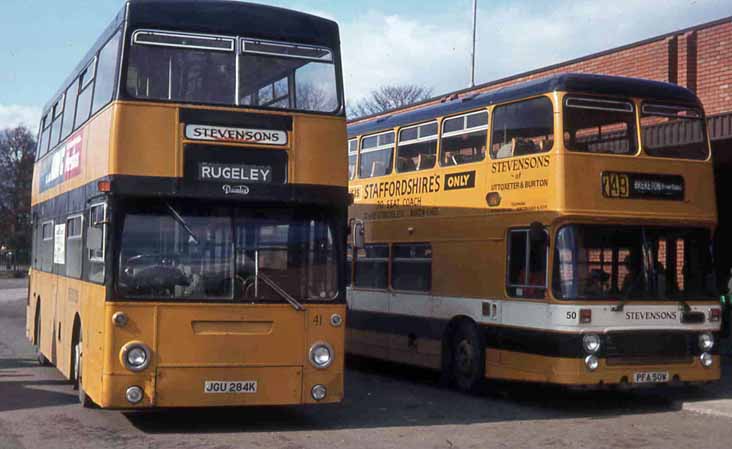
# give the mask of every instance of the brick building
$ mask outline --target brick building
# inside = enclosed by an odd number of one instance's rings
[[[673,83],[686,87],[695,92],[703,102],[708,121],[715,163],[719,208],[720,228],[717,245],[718,276],[720,283],[726,285],[732,265],[732,207],[724,201],[724,192],[729,196],[732,190],[732,16],[616,48],[483,84],[426,101],[406,109],[413,109],[467,95],[491,91],[514,84],[558,73],[571,72],[581,72],[644,78]]]

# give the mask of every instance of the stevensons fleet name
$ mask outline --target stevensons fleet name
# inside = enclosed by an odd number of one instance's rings
[[[212,141],[255,144],[264,145],[276,145],[280,146],[287,145],[288,141],[288,136],[287,132],[280,130],[270,130],[222,127],[190,124],[185,127],[185,134],[186,138],[191,140]]]

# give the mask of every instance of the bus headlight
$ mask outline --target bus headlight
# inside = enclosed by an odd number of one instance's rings
[[[713,363],[713,358],[711,354],[707,352],[705,352],[701,354],[700,359],[701,365],[707,368],[710,368]]]
[[[599,366],[599,359],[594,355],[590,355],[585,358],[585,362],[586,366],[589,371],[595,371]]]
[[[703,333],[699,335],[698,344],[700,349],[705,352],[709,351],[713,348],[714,344],[714,337],[709,333]]]
[[[132,371],[138,372],[144,370],[150,364],[150,350],[143,343],[128,343],[122,350],[122,360],[126,368]]]
[[[309,354],[309,358],[312,365],[317,368],[322,369],[326,368],[331,365],[333,358],[333,350],[331,346],[326,343],[322,342],[316,342],[310,349]]]
[[[583,336],[583,346],[585,350],[588,354],[594,354],[600,349],[601,345],[601,341],[599,336],[595,334],[587,334]]]

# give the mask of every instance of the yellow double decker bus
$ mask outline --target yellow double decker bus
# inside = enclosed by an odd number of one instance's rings
[[[348,196],[346,160],[335,156],[347,143],[337,23],[314,16],[277,8],[232,1],[130,0],[123,8],[45,109],[41,124],[32,195],[33,257],[27,313],[27,336],[37,345],[40,362],[53,364],[78,387],[81,402],[108,408],[128,408],[296,404],[338,402],[342,399],[345,320],[345,250]]]
[[[472,390],[483,379],[503,379],[587,387],[708,382],[720,379],[718,344],[721,311],[713,280],[712,238],[717,224],[712,164],[703,108],[695,94],[675,85],[638,79],[566,73],[498,90],[362,120],[349,125],[350,192],[356,200],[349,213],[353,236],[347,255],[350,272],[348,350],[356,354],[439,369],[461,390]]]

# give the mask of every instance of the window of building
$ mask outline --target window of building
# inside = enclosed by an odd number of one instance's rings
[[[443,123],[442,127],[441,150],[441,165],[448,166],[484,161],[487,142],[488,112],[482,111],[446,119]]]
[[[380,244],[374,245],[366,245],[362,248],[358,250],[356,262],[355,281],[355,286],[360,288],[383,289],[388,289],[389,251],[388,245]]]
[[[509,296],[523,298],[544,298],[546,289],[547,273],[548,239],[545,232],[532,236],[532,232],[528,230],[513,230],[509,232],[508,251],[508,269],[507,288]]]
[[[110,102],[114,94],[114,89],[118,71],[118,64],[121,33],[117,32],[100,51],[94,93],[92,112],[94,114]]]
[[[395,136],[394,131],[365,137],[361,141],[359,178],[366,178],[376,177],[391,174],[392,170],[394,150],[394,140]]]
[[[106,238],[106,204],[98,204],[91,206],[89,214],[89,220],[87,226],[87,235],[86,239],[87,253],[88,260],[90,261],[88,278],[91,282],[103,283],[105,274],[104,267],[105,242]]]
[[[436,161],[438,133],[438,126],[436,120],[434,122],[402,129],[399,134],[399,140],[397,152],[397,172],[407,172],[416,171],[433,168]]]
[[[348,141],[348,161],[349,179],[351,180],[355,178],[356,166],[357,161],[358,139],[352,139]]]
[[[696,108],[677,105],[671,105],[644,103],[641,110],[641,134],[645,152],[652,156],[674,158],[704,160],[709,157],[709,148],[704,117],[702,111]]]
[[[50,140],[50,148],[54,147],[59,143],[61,136],[62,125],[62,121],[64,106],[64,95],[54,104],[52,111],[52,115],[53,119],[51,127]]]
[[[632,102],[594,98],[567,97],[564,104],[564,143],[569,150],[581,152],[631,155],[637,152],[636,140],[635,109]]]
[[[396,290],[428,292],[431,288],[432,249],[430,244],[394,244],[392,250],[392,288]]]
[[[81,277],[83,261],[82,252],[82,233],[83,215],[76,215],[67,219],[66,230],[66,275],[78,279]]]
[[[76,129],[84,123],[89,118],[91,110],[92,98],[96,65],[96,57],[81,74],[79,80],[79,93],[78,97],[76,115],[74,123],[74,129]]]
[[[492,138],[491,145],[491,159],[502,159],[517,156],[522,156],[550,151],[554,142],[554,132],[553,128],[554,118],[552,103],[547,97],[541,97],[533,99],[496,107],[493,116]]]

